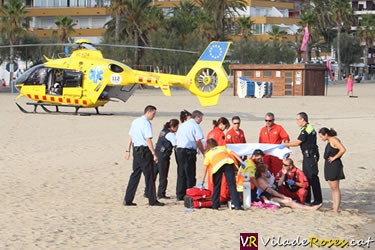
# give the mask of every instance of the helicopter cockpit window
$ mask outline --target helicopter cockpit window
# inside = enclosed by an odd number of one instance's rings
[[[79,72],[67,70],[64,73],[64,87],[78,87],[82,86],[82,76],[83,76],[82,72]]]
[[[43,64],[39,65],[38,65],[26,71],[21,77],[16,80],[16,83],[23,83],[26,85],[39,85],[46,84],[47,80],[48,70],[49,69],[45,68]]]
[[[110,64],[109,67],[112,72],[119,73],[123,72],[123,68],[115,64]]]

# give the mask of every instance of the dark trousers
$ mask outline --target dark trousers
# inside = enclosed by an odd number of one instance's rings
[[[162,197],[166,195],[166,191],[168,183],[168,176],[170,165],[170,156],[158,155],[158,162],[155,168],[154,169],[154,181],[159,173],[159,182],[158,191],[157,193],[158,197]]]
[[[140,179],[142,171],[145,178],[146,188],[145,187],[150,206],[151,205],[155,204],[156,200],[155,184],[154,180],[153,167],[154,163],[152,154],[148,147],[134,147],[133,152],[133,171],[130,177],[129,181],[124,198],[125,202],[133,202],[135,195]]]
[[[176,195],[177,199],[182,200],[186,193],[186,189],[189,188],[194,187],[196,184],[196,150],[191,149],[177,148],[176,152],[177,154],[177,164],[178,162],[177,171],[177,176]]]
[[[316,154],[312,154],[308,157],[305,155],[303,155],[303,171],[307,178],[309,183],[309,185],[307,189],[307,193],[305,202],[307,203],[311,203],[311,188],[314,198],[314,202],[318,203],[322,203],[323,199],[322,198],[322,194],[320,182],[318,174],[318,163],[319,156]]]
[[[232,204],[236,207],[240,207],[240,200],[239,195],[236,189],[235,175],[234,168],[234,164],[224,164],[214,175],[213,173],[214,190],[212,198],[212,207],[215,208],[219,208],[220,206],[220,194],[222,178],[223,173],[224,173],[229,189],[232,201]]]

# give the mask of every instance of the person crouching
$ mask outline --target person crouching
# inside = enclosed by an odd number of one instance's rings
[[[276,180],[278,183],[278,191],[282,194],[295,200],[302,204],[305,204],[305,199],[307,195],[308,180],[302,171],[296,167],[295,167],[294,163],[292,159],[288,158],[288,159],[283,160],[283,164],[282,169],[278,172],[276,176]]]
[[[244,164],[239,156],[230,150],[225,146],[219,146],[216,140],[211,138],[207,140],[207,144],[205,156],[204,160],[204,164],[202,178],[203,176],[201,185],[203,186],[205,179],[207,168],[211,168],[212,170],[214,186],[214,190],[212,198],[213,209],[219,209],[220,205],[220,194],[222,179],[222,175],[224,174],[226,178],[230,193],[233,205],[235,206],[234,210],[243,210],[240,203],[239,195],[236,190],[235,173],[235,162],[234,158],[242,164]]]

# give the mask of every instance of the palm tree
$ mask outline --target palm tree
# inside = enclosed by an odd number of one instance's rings
[[[216,40],[215,37],[217,37],[217,30],[215,27],[214,22],[215,24],[213,17],[209,15],[206,11],[202,10],[198,12],[197,17],[197,30],[196,28],[197,37],[206,41],[209,41]]]
[[[0,9],[1,20],[0,23],[0,32],[4,35],[6,40],[9,41],[10,47],[10,63],[13,64],[14,60],[14,46],[20,36],[26,32],[24,25],[24,23],[27,23],[29,19],[27,16],[27,12],[24,5],[23,6],[23,1],[17,0],[9,0],[8,3],[3,5]],[[10,68],[10,80],[9,82],[13,80],[13,65]]]
[[[172,32],[174,32],[180,39],[183,44],[187,39],[190,34],[193,33],[197,26],[198,9],[191,0],[182,0],[172,11],[173,15],[169,20],[167,29]]]
[[[364,46],[363,54],[364,60],[365,69],[364,76],[364,80],[366,80],[368,76],[369,71],[368,64],[368,53],[369,47],[373,46],[372,45],[375,40],[375,22],[374,18],[372,14],[366,14],[362,16],[361,26],[360,24],[358,35],[361,41]]]
[[[214,23],[216,27],[217,33],[215,39],[225,40],[225,29],[230,26],[231,22],[237,13],[237,16],[241,10],[245,10],[248,4],[248,0],[196,0],[197,3],[206,11],[208,15],[213,17]]]
[[[124,6],[124,0],[112,0],[111,3],[110,9],[113,14],[114,14],[115,18],[115,34],[114,36],[116,45],[118,42],[119,44],[120,36],[120,26],[121,16],[123,12]]]
[[[337,49],[336,54],[337,52],[338,74],[338,79],[341,79],[341,59],[340,52],[341,54],[340,46],[340,42],[341,32],[344,27],[350,25],[352,21],[353,15],[353,11],[348,1],[338,0],[329,0],[329,5],[332,15],[334,21],[336,25],[337,33]]]
[[[336,32],[334,32],[333,28],[335,24],[332,20],[332,13],[330,13],[329,8],[328,2],[325,0],[311,0],[310,4],[313,8],[313,13],[315,16],[316,21],[315,25],[314,30],[316,30],[317,35],[323,37],[326,44],[325,47],[330,48],[333,42],[334,36],[335,38]]]
[[[71,39],[71,36],[75,33],[74,26],[76,26],[76,24],[71,17],[65,16],[60,16],[56,18],[55,23],[58,29],[55,33],[57,33],[59,37],[59,40],[64,43],[69,43]]]
[[[242,37],[240,38],[246,41],[248,40],[248,39],[252,34],[252,27],[254,23],[255,22],[251,20],[251,17],[240,17],[235,20],[235,23],[238,28],[237,33]]]
[[[269,40],[273,42],[280,42],[286,39],[287,32],[281,30],[279,26],[273,25],[272,27],[272,31],[267,33],[270,37]]]
[[[126,36],[133,41],[135,46],[149,46],[149,39],[148,34],[150,30],[156,30],[160,27],[157,25],[163,23],[163,14],[160,8],[151,4],[153,0],[124,0],[123,13],[122,19],[123,23],[123,30]],[[138,64],[139,66],[142,55],[140,49],[136,49],[134,55],[134,60],[137,66]]]

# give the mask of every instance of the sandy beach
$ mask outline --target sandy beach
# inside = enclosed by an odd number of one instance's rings
[[[240,233],[256,233],[265,240],[279,237],[283,240],[308,239],[315,236],[319,239],[367,240],[369,236],[375,241],[375,228],[374,224],[375,208],[374,196],[375,186],[373,161],[375,130],[370,130],[375,124],[375,83],[354,84],[354,93],[358,98],[347,98],[344,84],[329,85],[327,96],[279,97],[260,99],[233,97],[233,89],[228,89],[221,97],[218,105],[213,107],[201,107],[197,99],[184,90],[172,91],[172,97],[164,97],[159,89],[137,90],[127,103],[111,102],[100,110],[114,114],[110,116],[82,116],[21,113],[13,102],[17,94],[0,93],[0,222],[0,249],[194,249],[239,249]],[[260,129],[264,124],[264,114],[269,111],[275,114],[276,122],[286,129],[292,140],[297,138],[300,130],[295,122],[295,114],[303,110],[309,114],[310,123],[318,130],[322,127],[334,128],[347,150],[343,158],[346,179],[340,183],[342,192],[342,211],[338,213],[331,212],[331,192],[324,178],[322,158],[319,163],[324,205],[320,211],[312,212],[283,208],[276,211],[255,208],[245,211],[235,211],[224,208],[220,211],[205,209],[189,211],[177,199],[166,200],[166,207],[150,207],[143,196],[144,180],[142,176],[135,200],[137,207],[123,207],[122,202],[125,188],[132,170],[132,161],[123,159],[131,121],[141,115],[147,103],[158,107],[156,118],[152,121],[155,138],[165,122],[172,118],[177,118],[182,108],[191,111],[198,109],[205,114],[202,126],[205,135],[212,129],[212,120],[223,116],[229,118],[238,114],[242,119],[241,127],[245,132],[248,142],[257,142]],[[172,155],[167,194],[175,198],[176,176],[176,164]],[[301,168],[301,154],[299,148],[292,148],[296,166]],[[264,245],[259,237],[259,249],[288,249],[281,246]],[[197,179],[201,179],[202,156],[198,156]],[[319,140],[319,150],[323,153],[325,143]],[[375,242],[369,246],[375,250]],[[363,249],[357,246],[349,249]]]

